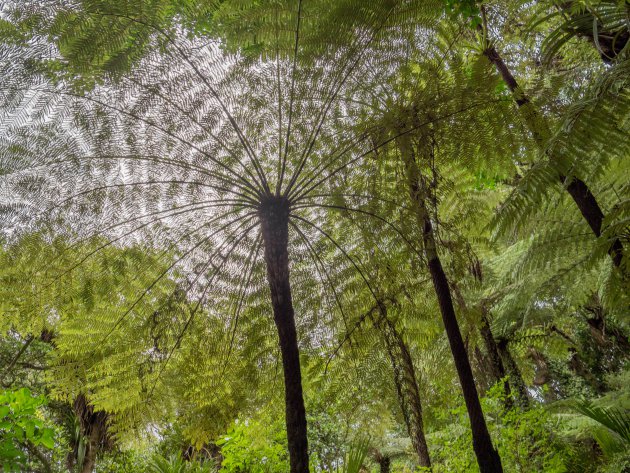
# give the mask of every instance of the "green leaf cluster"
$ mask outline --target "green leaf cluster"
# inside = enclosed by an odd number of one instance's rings
[[[43,395],[35,396],[26,388],[11,390],[4,390],[0,392],[0,463],[5,472],[19,471],[26,466],[27,457],[25,450],[30,446],[37,447],[41,445],[47,449],[53,449],[55,445],[55,430],[40,416],[40,409],[48,402]]]

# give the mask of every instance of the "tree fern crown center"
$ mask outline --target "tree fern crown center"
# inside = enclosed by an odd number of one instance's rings
[[[274,240],[280,236],[281,228],[288,228],[288,223],[290,211],[290,201],[284,196],[267,195],[261,198],[258,208],[258,213],[262,228],[263,237],[267,243],[268,238],[273,238],[268,243],[281,243]],[[287,243],[285,235],[283,243]]]

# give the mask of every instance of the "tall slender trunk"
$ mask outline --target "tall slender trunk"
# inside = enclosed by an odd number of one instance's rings
[[[442,318],[463,393],[471,426],[473,441],[473,447],[481,473],[496,473],[503,472],[500,458],[498,452],[494,449],[481,406],[470,363],[454,309],[450,287],[439,257],[431,220],[426,205],[426,190],[421,182],[420,171],[416,163],[411,141],[408,135],[404,134],[397,139],[407,174],[412,204],[416,211],[416,216],[423,235],[423,248],[439,305]]]
[[[481,473],[494,473],[503,471],[500,458],[492,443],[487,427],[464,343],[461,334],[454,309],[447,279],[440,260],[435,248],[435,244],[429,219],[425,218],[423,234],[424,232],[425,245],[429,247],[429,251],[425,251],[446,332],[455,363],[463,393],[471,425],[473,440],[473,446]]]
[[[485,49],[484,54],[495,67],[508,87],[520,111],[524,122],[540,149],[544,150],[549,137],[549,127],[544,118],[534,106],[521,88],[513,75],[494,46]],[[569,177],[559,172],[558,178],[576,204],[582,215],[596,237],[601,235],[604,215],[594,195],[586,183],[575,176]],[[615,239],[607,250],[615,266],[620,267],[622,262],[623,252],[623,245],[619,239]]]
[[[507,339],[503,338],[498,340],[496,345],[510,380],[511,386],[514,390],[518,404],[523,408],[527,408],[529,405],[529,398],[527,389],[520,370],[509,349]]]
[[[506,376],[506,371],[500,355],[498,347],[491,330],[490,326],[490,322],[487,315],[486,309],[482,308],[481,316],[482,318],[479,330],[483,340],[492,371],[492,375],[496,383],[502,380],[504,393],[506,397],[505,403],[505,407],[508,408],[512,407],[512,394],[510,384]]]
[[[412,358],[407,346],[394,324],[387,316],[386,307],[380,307],[383,315],[378,325],[383,336],[394,373],[394,380],[404,420],[413,446],[419,458],[420,466],[430,468],[431,464],[424,431],[421,401]]]
[[[298,344],[289,278],[288,253],[288,239],[289,203],[284,197],[270,197],[261,203],[259,210],[259,216],[261,224],[268,283],[270,288],[275,324],[277,328],[282,358],[285,389],[285,416],[291,473],[309,473],[309,465],[307,434],[307,426],[301,379],[301,373]]]

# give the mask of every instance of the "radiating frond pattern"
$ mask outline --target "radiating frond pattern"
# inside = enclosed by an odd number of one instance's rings
[[[367,288],[374,297],[373,271],[362,259],[365,244],[327,217],[333,212],[345,216],[350,225],[382,233],[377,252],[400,253],[407,244],[395,218],[396,204],[377,203],[363,191],[350,190],[349,183],[363,181],[376,153],[391,137],[378,137],[378,126],[365,133],[347,133],[363,106],[359,100],[376,70],[393,74],[408,61],[407,51],[397,52],[396,45],[421,31],[400,19],[417,13],[408,2],[375,2],[339,25],[340,35],[321,36],[314,12],[294,6],[272,9],[269,18],[250,12],[262,21],[258,38],[272,45],[264,56],[228,52],[215,42],[187,38],[178,28],[166,28],[154,19],[94,9],[90,22],[72,18],[71,25],[86,36],[71,43],[60,42],[58,52],[41,43],[14,46],[22,61],[3,61],[1,141],[3,219],[9,240],[37,230],[65,235],[69,248],[52,257],[43,257],[39,276],[49,284],[73,276],[111,249],[140,244],[152,247],[156,253],[143,277],[129,285],[123,298],[117,285],[105,285],[116,305],[95,309],[89,335],[79,329],[86,320],[72,320],[60,335],[59,376],[75,376],[96,393],[92,401],[130,423],[139,416],[150,416],[174,369],[194,354],[207,352],[209,367],[198,361],[189,378],[204,371],[207,381],[181,393],[201,409],[211,409],[235,376],[225,372],[230,358],[247,354],[261,369],[276,364],[278,353],[270,349],[249,353],[262,333],[272,333],[260,224],[265,202],[286,201],[290,209],[289,248],[293,294],[301,346],[330,347],[338,330],[349,330],[352,295]],[[140,34],[147,50],[130,67],[125,45],[107,41],[110,53],[86,42],[92,27],[121,26],[121,21]],[[93,82],[75,82],[73,77],[55,74],[55,64],[98,60],[116,50],[128,73],[114,74],[115,56],[102,62],[103,75]],[[75,359],[84,348],[94,355],[87,372],[77,373]],[[126,399],[110,405],[108,392],[125,385]],[[298,55],[313,55],[312,46],[319,44],[315,60],[296,61]],[[258,327],[257,337],[243,337],[251,327]],[[72,260],[64,260],[69,249],[79,249]],[[106,275],[93,274],[95,286]]]

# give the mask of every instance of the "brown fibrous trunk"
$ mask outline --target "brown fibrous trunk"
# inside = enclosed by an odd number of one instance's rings
[[[96,411],[85,395],[81,394],[75,400],[73,407],[75,413],[79,421],[80,429],[80,434],[85,438],[86,444],[85,454],[81,468],[81,473],[92,473],[96,463],[97,456],[100,451],[105,451],[110,450],[113,446],[113,439],[109,432],[109,416],[107,412],[103,411]],[[78,444],[75,448],[75,455],[78,454]]]
[[[455,364],[467,409],[472,431],[473,447],[481,473],[503,473],[500,456],[493,446],[485,420],[467,352],[461,333],[454,308],[450,286],[437,251],[437,244],[426,202],[427,189],[422,185],[420,171],[416,163],[414,150],[409,135],[400,135],[399,144],[408,179],[410,198],[415,209],[418,223],[422,231],[423,245],[425,255],[440,309],[445,329]]]
[[[387,316],[386,308],[381,305],[382,317],[378,324],[383,336],[394,373],[394,381],[405,423],[413,446],[418,456],[420,466],[430,468],[431,462],[425,435],[420,394],[412,358],[406,343],[392,321]]]
[[[309,473],[309,464],[307,434],[307,425],[302,387],[299,352],[289,276],[288,251],[288,227],[290,207],[286,198],[270,196],[260,204],[259,212],[264,248],[264,256],[267,269],[267,278],[270,289],[274,320],[278,333],[283,366],[285,390],[285,416],[291,473]]]

